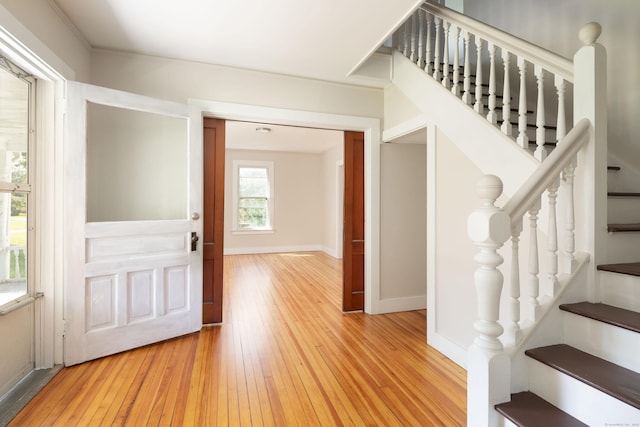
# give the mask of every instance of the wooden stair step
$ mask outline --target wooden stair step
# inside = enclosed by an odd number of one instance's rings
[[[624,263],[610,264],[598,265],[597,268],[598,270],[630,275],[636,276],[640,276],[640,261],[635,263]],[[637,225],[640,226],[640,224]]]
[[[584,352],[565,344],[558,344],[549,346],[532,349],[525,351],[526,355],[538,361],[578,380],[635,408],[640,409],[640,374]]]
[[[636,232],[640,231],[640,223],[631,223],[629,224],[608,224],[607,229],[608,232]]]
[[[619,197],[636,198],[640,198],[640,193],[636,192],[609,192],[606,194],[610,197]]]
[[[625,329],[635,332],[640,333],[640,313],[601,303],[580,302],[571,304],[561,304],[559,307],[561,310],[586,317]]]
[[[534,427],[542,426],[549,427],[580,427],[588,425],[578,420],[531,392],[523,392],[511,395],[511,401],[496,405],[495,409],[506,418],[518,426],[525,427],[529,426]]]

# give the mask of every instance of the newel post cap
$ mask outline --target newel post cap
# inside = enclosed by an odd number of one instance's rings
[[[468,219],[468,236],[477,244],[501,245],[510,237],[510,218],[502,209],[495,206],[496,199],[502,194],[503,186],[502,181],[497,176],[491,175],[486,175],[478,181],[476,188],[476,193],[482,201],[482,206],[471,213]]]
[[[602,32],[602,28],[600,24],[596,22],[589,22],[581,27],[579,31],[579,38],[583,43],[585,45],[591,45],[595,43]]]

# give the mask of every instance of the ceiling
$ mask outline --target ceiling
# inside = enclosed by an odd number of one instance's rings
[[[365,0],[101,0],[50,0],[67,19],[76,32],[93,48],[119,51],[235,67],[336,82],[381,87],[388,82],[359,76],[356,69],[378,48],[421,1],[417,0],[377,0],[373,3]],[[259,125],[254,123],[228,122],[226,136],[228,148],[308,152],[324,152],[342,141],[342,132],[269,125],[272,130],[268,135],[254,131]]]
[[[245,122],[227,121],[225,128],[225,144],[227,148],[251,150],[296,152],[317,154],[325,152],[342,144],[343,138],[343,131],[307,128]],[[269,129],[268,132],[261,132],[257,129]]]
[[[350,74],[389,37],[392,32],[421,1],[413,0],[273,0],[50,0],[54,3],[91,47],[236,67],[323,80],[377,86],[381,84]]]

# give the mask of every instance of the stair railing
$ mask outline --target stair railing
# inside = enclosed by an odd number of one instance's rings
[[[592,290],[596,289],[594,273],[605,247],[606,201],[606,52],[596,41],[600,33],[599,24],[589,23],[580,30],[580,38],[585,45],[575,55],[574,126],[523,185],[501,209],[494,203],[502,194],[502,181],[496,176],[486,174],[476,186],[483,205],[469,216],[468,233],[480,251],[475,257],[478,267],[474,276],[478,307],[478,319],[474,325],[477,335],[468,353],[468,425],[497,426],[500,418],[494,408],[495,404],[509,401],[512,390],[511,359],[540,320],[543,312],[560,290],[559,275],[564,273],[566,279],[576,272],[576,254],[579,250],[589,257],[588,285]],[[500,308],[503,286],[503,273],[497,268],[504,260],[499,252],[509,237],[511,241],[511,267],[506,310]],[[525,223],[529,229],[528,268],[525,283],[521,284],[519,239]],[[543,211],[547,214],[546,248],[539,249],[538,216]],[[540,292],[540,262],[546,258],[547,299]],[[558,200],[562,204],[564,212],[563,220],[564,238],[559,239]],[[595,291],[590,293],[592,299],[597,297]]]
[[[573,84],[573,65],[570,60],[442,6],[425,2],[394,35],[394,46],[407,57],[464,102],[524,148],[533,151],[537,160],[543,160],[550,150],[546,146],[552,146],[563,138],[570,124],[566,117],[571,111],[571,105],[566,105],[566,94]],[[554,85],[554,91],[548,82]]]

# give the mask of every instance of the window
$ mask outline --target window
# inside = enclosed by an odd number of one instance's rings
[[[33,113],[34,79],[0,56],[0,306],[23,297],[28,293],[28,252],[27,248],[29,223],[28,214],[31,190],[29,172],[29,149],[31,134],[30,128],[33,124]]]
[[[273,230],[273,198],[274,194],[273,187],[273,162],[257,161],[234,161],[233,166],[234,177],[233,182],[233,189],[234,231],[266,231]]]

